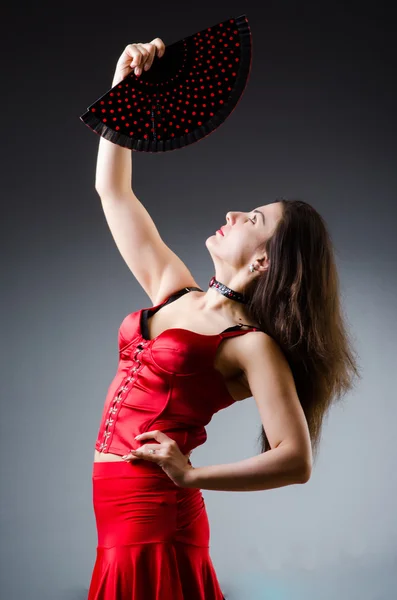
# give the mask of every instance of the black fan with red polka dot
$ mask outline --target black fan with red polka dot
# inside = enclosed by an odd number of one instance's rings
[[[137,151],[152,152],[162,152],[181,148],[204,138],[222,124],[235,108],[246,86],[251,67],[252,54],[250,29],[246,15],[241,15],[213,26],[165,47],[165,52],[162,58],[155,57],[151,67],[147,72],[143,70],[140,76],[136,77],[133,71],[90,106],[80,118],[91,130],[114,143]]]

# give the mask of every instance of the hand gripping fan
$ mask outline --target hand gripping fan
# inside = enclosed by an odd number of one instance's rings
[[[151,67],[147,72],[143,70],[140,76],[136,77],[133,71],[119,83],[94,102],[80,118],[93,131],[114,143],[137,151],[150,152],[162,152],[181,148],[202,139],[220,126],[235,108],[246,86],[251,67],[252,54],[250,29],[246,16],[242,15],[219,23],[165,47],[165,53],[160,59],[156,54]]]

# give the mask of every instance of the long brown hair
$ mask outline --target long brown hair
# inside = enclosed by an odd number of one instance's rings
[[[350,337],[342,312],[338,275],[336,267],[332,242],[324,220],[312,206],[301,200],[276,199],[282,203],[283,215],[271,237],[263,243],[261,250],[266,250],[269,261],[269,269],[246,286],[244,293],[248,296],[247,310],[260,327],[278,343],[285,355],[292,371],[299,399],[306,417],[312,445],[313,460],[316,460],[324,419],[332,404],[353,387],[353,376],[361,377]],[[259,437],[262,453],[271,449],[263,426]]]

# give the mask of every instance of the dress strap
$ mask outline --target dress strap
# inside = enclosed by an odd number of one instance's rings
[[[222,331],[220,335],[223,337],[231,337],[236,335],[243,334],[247,333],[251,331],[262,331],[262,330],[253,326],[244,324],[237,324],[239,325],[232,326]]]
[[[204,291],[200,288],[195,286],[190,286],[192,287],[185,287],[171,295],[162,302],[160,306],[163,306],[170,303],[188,292],[193,291]]]

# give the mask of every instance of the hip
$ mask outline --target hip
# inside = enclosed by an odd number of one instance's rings
[[[94,462],[92,474],[93,488],[93,502],[99,537],[99,545],[108,547],[114,545],[160,541],[178,540],[200,546],[209,546],[209,523],[204,499],[200,488],[184,488],[177,486],[157,464],[142,460],[134,463],[122,462]]]

